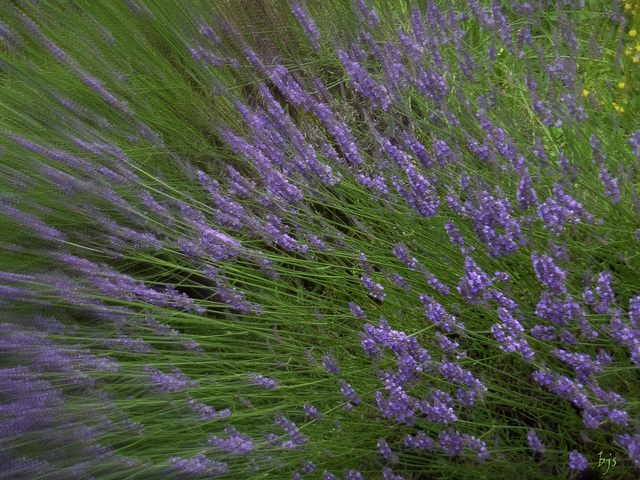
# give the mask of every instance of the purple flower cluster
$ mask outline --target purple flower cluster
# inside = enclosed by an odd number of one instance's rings
[[[361,274],[360,278],[365,286],[369,291],[371,296],[379,300],[383,301],[387,295],[383,293],[384,287],[380,284],[374,283],[370,277],[365,274]]]
[[[464,325],[456,320],[456,317],[447,313],[440,303],[431,297],[425,294],[421,294],[420,299],[424,306],[427,317],[437,326],[447,332],[460,331],[465,329]]]
[[[206,474],[214,477],[223,475],[229,472],[229,469],[225,463],[211,460],[206,457],[202,452],[195,457],[190,459],[185,459],[178,457],[170,457],[169,462],[183,472],[193,475],[197,475]]]
[[[176,368],[173,368],[174,372],[170,374],[166,374],[157,369],[157,368],[147,365],[143,367],[143,371],[150,373],[151,380],[154,385],[158,387],[159,390],[166,393],[171,392],[181,392],[188,388],[198,387],[199,383],[195,381],[189,381],[187,376]]]
[[[407,434],[404,438],[404,442],[407,447],[413,447],[418,448],[424,450],[431,450],[434,445],[434,441],[425,435],[425,433],[420,429],[417,434],[413,436]]]
[[[416,422],[414,409],[418,408],[418,403],[416,399],[408,395],[402,386],[402,380],[396,375],[383,372],[382,377],[386,377],[385,382],[385,389],[390,392],[388,400],[386,399],[381,391],[376,391],[375,396],[377,404],[383,414],[389,418],[394,419],[398,422],[402,422],[412,426]]]
[[[421,266],[419,266],[419,269],[424,276],[430,286],[435,290],[440,293],[444,295],[449,295],[450,291],[450,287],[444,284],[437,279],[433,274],[429,272]]]
[[[620,193],[618,186],[617,179],[612,179],[608,171],[604,168],[599,171],[599,178],[602,182],[605,187],[605,192],[607,196],[611,197],[612,204],[621,200]]]
[[[284,429],[288,433],[290,440],[283,443],[283,446],[287,448],[292,449],[299,445],[304,444],[309,442],[309,438],[305,435],[300,432],[295,423],[291,421],[284,416],[280,414],[281,413],[276,411],[275,422],[279,427]]]
[[[216,412],[212,407],[203,403],[199,403],[192,398],[188,397],[187,404],[192,408],[194,412],[199,414],[203,418],[209,420],[217,417],[224,419],[231,417],[231,411],[228,409],[221,410]]]
[[[495,339],[500,343],[500,349],[506,352],[511,352],[519,350],[524,360],[528,363],[533,362],[535,355],[529,346],[527,341],[523,336],[524,329],[520,323],[512,316],[510,311],[502,307],[498,307],[498,314],[502,322],[501,324],[497,323],[492,325],[491,329]],[[525,319],[521,315],[520,319]]]
[[[346,397],[350,399],[352,403],[356,405],[362,402],[362,400],[359,394],[357,394],[353,388],[347,382],[340,378],[341,391]]]
[[[556,266],[551,257],[547,255],[540,257],[537,253],[533,253],[531,257],[533,261],[534,270],[539,281],[546,286],[550,294],[555,295],[560,295],[566,293],[566,289],[564,285],[566,278],[566,273]]]
[[[411,254],[409,250],[403,242],[399,244],[394,244],[393,252],[398,258],[401,261],[412,271],[416,269],[418,265],[418,261],[415,257],[411,257]]]
[[[585,457],[580,454],[577,450],[572,450],[569,455],[569,465],[572,470],[577,471],[582,471],[588,469],[588,463]]]
[[[420,400],[418,403],[420,410],[427,418],[431,422],[437,423],[442,422],[446,424],[458,421],[453,408],[453,398],[448,394],[438,389],[433,389],[430,394],[431,398],[431,403],[425,400]]]
[[[364,19],[371,28],[376,29],[381,26],[380,20],[374,8],[369,6],[362,0],[355,0],[355,3],[351,4],[355,14],[360,18]]]
[[[535,191],[531,185],[532,180],[528,172],[528,168],[526,168],[525,171],[526,172],[522,177],[518,185],[517,193],[518,207],[523,210],[527,210],[529,208],[537,206],[539,202]]]
[[[440,442],[442,447],[447,454],[451,456],[461,456],[464,452],[464,441],[463,437],[459,432],[451,430],[446,431],[442,431],[439,435]]]
[[[519,223],[511,214],[512,208],[508,199],[502,193],[499,187],[496,187],[498,199],[485,190],[477,192],[478,208],[467,201],[463,209],[465,215],[471,218],[477,238],[488,246],[490,258],[499,258],[502,254],[507,255],[518,251],[517,241],[521,239],[522,235]],[[497,227],[504,229],[506,233],[496,234]]]
[[[395,353],[398,360],[398,369],[403,378],[407,380],[420,373],[426,368],[431,361],[431,358],[427,351],[419,346],[415,337],[409,337],[403,332],[391,329],[384,317],[381,317],[380,324],[380,328],[374,328],[371,324],[367,323],[365,325],[366,336],[362,336],[363,347],[367,348],[370,353],[375,347],[365,341],[372,340],[378,345],[390,348],[393,353]]]
[[[564,228],[564,224],[570,224],[574,225],[580,222],[582,217],[591,222],[594,216],[586,212],[582,204],[576,201],[570,196],[564,192],[560,186],[557,184],[553,186],[554,197],[549,197],[545,202],[538,206],[538,217],[542,220],[544,227],[556,235],[560,235]]]
[[[393,464],[398,463],[399,459],[397,455],[393,453],[389,446],[385,440],[381,438],[379,438],[377,446],[385,460]]]
[[[324,419],[324,415],[320,412],[318,411],[316,407],[307,402],[305,402],[304,406],[305,414],[312,419],[319,421],[321,421]]]
[[[550,353],[559,358],[571,366],[572,369],[576,371],[578,381],[587,382],[592,374],[601,373],[603,372],[602,367],[596,362],[592,360],[589,354],[570,353],[562,349],[558,349],[556,350],[551,350]]]
[[[277,380],[268,378],[263,376],[259,374],[254,374],[248,371],[248,377],[252,383],[256,384],[265,388],[269,390],[277,390],[279,387],[279,383]]]
[[[227,424],[224,431],[229,435],[229,439],[220,439],[214,435],[210,435],[208,442],[215,447],[221,449],[227,453],[233,453],[241,455],[249,455],[255,451],[256,445],[253,439],[245,435],[241,434],[231,425]]]
[[[367,71],[359,64],[357,60],[352,60],[348,53],[342,50],[338,50],[338,57],[345,67],[353,82],[353,89],[372,103],[372,107],[378,108],[385,111],[390,107],[393,102],[392,96],[384,85],[381,85],[371,78]]]
[[[335,357],[332,350],[331,350],[329,355],[324,355],[323,357],[322,364],[327,370],[330,374],[338,376],[341,374],[337,359]]]
[[[601,314],[612,313],[613,311],[610,305],[614,300],[614,293],[611,287],[611,281],[613,280],[613,276],[608,272],[602,272],[599,277],[599,283],[596,291],[601,299],[597,300],[590,287],[586,287],[583,296],[587,305],[591,305],[596,313]]]
[[[467,256],[465,259],[464,271],[465,275],[459,283],[457,289],[461,296],[466,299],[469,303],[476,304],[481,296],[492,283],[492,281],[475,262],[472,258]],[[481,299],[480,303],[484,303]]]
[[[627,433],[628,434],[618,435],[616,441],[618,443],[628,450],[630,456],[634,461],[637,466],[640,466],[640,434],[631,435]]]
[[[288,0],[292,11],[302,26],[306,35],[311,41],[313,47],[317,54],[319,51],[319,44],[318,42],[321,36],[314,21],[310,18],[308,13],[299,0]]]
[[[544,445],[540,442],[535,431],[535,430],[532,429],[528,432],[527,439],[532,449],[536,452],[541,453],[539,454],[544,454],[545,450],[545,449]]]

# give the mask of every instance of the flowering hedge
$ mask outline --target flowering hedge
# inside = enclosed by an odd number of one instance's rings
[[[394,2],[387,0],[184,2],[130,0],[97,2],[6,2],[0,5],[0,219],[0,355],[0,478],[228,478],[357,479],[638,478],[640,463],[640,285],[638,278],[640,135],[635,118],[640,106],[639,4],[582,0]]]

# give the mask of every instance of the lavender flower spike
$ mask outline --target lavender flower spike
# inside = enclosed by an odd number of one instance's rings
[[[321,36],[314,21],[310,18],[306,9],[300,4],[299,0],[288,0],[292,11],[302,26],[306,35],[311,41],[313,47],[317,54],[319,51],[319,44],[318,42]]]
[[[538,280],[546,286],[550,294],[555,295],[560,295],[566,293],[566,289],[564,285],[566,278],[566,273],[554,264],[553,259],[547,255],[540,257],[535,253],[531,256]]]
[[[279,386],[279,381],[267,378],[259,374],[254,374],[248,371],[248,377],[252,382],[265,388],[269,390],[277,390]]]

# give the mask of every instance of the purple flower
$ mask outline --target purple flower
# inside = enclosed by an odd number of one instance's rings
[[[156,368],[147,365],[143,367],[143,371],[150,373],[152,382],[163,392],[181,392],[190,387],[197,387],[199,384],[195,381],[189,381],[187,376],[174,367],[174,372],[171,374],[165,374]]]
[[[381,453],[384,458],[388,461],[393,464],[398,463],[399,459],[397,455],[393,453],[385,440],[381,438],[379,438],[377,446]]]
[[[381,24],[378,16],[376,12],[373,7],[368,6],[363,0],[356,0],[354,4],[352,4],[352,8],[356,14],[359,18],[363,18],[367,22],[370,27],[375,29],[379,28]]]
[[[440,442],[444,450],[451,456],[457,456],[462,455],[464,451],[463,442],[463,437],[459,434],[461,433],[450,430],[446,432],[441,432],[439,435]]]
[[[350,308],[353,315],[363,321],[366,321],[367,319],[366,313],[362,310],[363,309],[354,302],[350,302]]]
[[[464,240],[463,240],[459,230],[455,225],[451,219],[449,219],[445,227],[451,241],[455,245],[460,245],[464,244]]]
[[[337,376],[341,374],[337,359],[335,357],[332,350],[331,350],[329,355],[324,355],[322,363],[329,373]]]
[[[355,91],[359,93],[368,100],[376,107],[386,111],[392,103],[392,98],[385,86],[379,84],[372,79],[368,73],[356,60],[352,60],[347,53],[342,50],[338,50],[338,57],[344,65],[353,82],[353,87]]]
[[[248,371],[248,377],[252,383],[259,385],[269,390],[277,390],[279,387],[279,382],[276,380],[267,378],[259,374],[254,374]]]
[[[579,471],[586,470],[588,467],[588,463],[586,459],[576,450],[572,450],[569,455],[569,465],[572,470]]]
[[[607,196],[611,197],[612,204],[621,200],[620,193],[618,186],[617,179],[612,179],[606,168],[602,168],[599,174],[599,178],[602,182],[605,187],[605,192]]]
[[[345,471],[345,480],[365,480],[364,476],[359,472],[353,469],[350,469],[346,468]]]
[[[307,473],[314,473],[317,468],[317,466],[312,462],[308,460],[302,459],[301,460],[301,464],[304,472]]]
[[[537,325],[531,329],[531,335],[536,338],[539,338],[545,340],[552,340],[556,339],[555,328],[552,326],[548,326],[546,327],[541,325]]]
[[[212,476],[219,476],[228,473],[229,469],[226,463],[209,460],[202,452],[192,459],[183,459],[179,457],[171,457],[169,460],[170,463],[182,471],[189,474],[198,475],[204,474]]]
[[[327,471],[324,471],[323,474],[323,480],[341,480],[337,476]]]
[[[393,252],[404,264],[408,266],[410,270],[415,270],[418,264],[418,260],[414,257],[410,258],[411,254],[403,241],[399,244],[394,244]]]
[[[311,41],[313,47],[317,54],[319,51],[319,44],[318,42],[321,36],[314,21],[310,17],[305,7],[302,6],[298,0],[288,0],[292,11],[302,26],[306,35]]]
[[[405,445],[409,447],[413,447],[418,448],[425,450],[429,450],[433,448],[434,442],[430,438],[426,436],[421,429],[415,436],[405,435],[404,440]]]
[[[381,285],[372,281],[371,278],[364,274],[361,274],[360,278],[366,287],[369,291],[371,296],[382,301],[386,298],[386,294],[383,293],[384,289]]]
[[[233,453],[241,455],[249,455],[254,453],[256,446],[255,441],[251,438],[238,432],[235,428],[228,424],[226,425],[225,432],[231,436],[227,439],[220,439],[214,435],[210,435],[208,442],[214,446],[221,449],[227,453]]]
[[[640,330],[640,296],[635,296],[630,299],[630,305],[628,313],[630,318],[631,324],[636,330]]]
[[[537,196],[535,191],[531,185],[532,180],[530,176],[527,171],[521,179],[519,183],[517,193],[518,205],[520,209],[525,210],[531,207],[534,207],[538,205],[538,201]]]
[[[465,276],[460,282],[457,288],[459,292],[465,299],[474,304],[477,302],[479,295],[482,295],[487,287],[491,286],[492,281],[473,260],[472,258],[467,256],[465,259],[465,265],[464,270]]]
[[[383,476],[384,480],[406,480],[402,476],[394,474],[390,467],[385,467],[383,470]]]
[[[361,403],[362,399],[349,384],[342,379],[340,379],[341,392],[355,404]]]
[[[529,443],[531,447],[535,452],[538,452],[544,455],[545,449],[544,445],[540,442],[535,431],[536,430],[531,429],[528,434],[527,437]]]
[[[425,294],[421,294],[420,299],[425,307],[425,313],[430,320],[440,328],[447,332],[451,332],[454,330],[464,330],[465,328],[463,324],[457,321],[455,316],[448,314],[444,309],[441,304],[431,297]]]
[[[536,252],[531,257],[533,261],[534,270],[539,281],[545,285],[551,294],[558,295],[566,293],[566,288],[563,286],[566,279],[566,273],[554,264],[553,260],[550,256],[546,255],[540,258]]]
[[[281,412],[276,412],[275,418],[275,422],[279,427],[284,429],[289,435],[291,439],[289,444],[290,448],[292,448],[297,445],[308,443],[309,439],[306,435],[300,433],[298,427],[297,429],[296,424],[284,416],[279,413]],[[284,446],[288,445],[286,441],[283,445]]]
[[[324,415],[320,412],[318,411],[316,407],[307,402],[305,402],[304,407],[305,412],[307,416],[315,420],[320,421],[324,419]]]
[[[613,310],[609,306],[614,300],[614,294],[611,288],[611,281],[614,277],[608,272],[602,272],[599,277],[599,284],[596,291],[600,297],[602,306],[594,307],[594,311],[601,314],[609,313]]]
[[[617,435],[616,442],[628,450],[630,459],[631,457],[637,466],[640,466],[640,434],[636,434],[632,436],[628,433],[623,435]]]

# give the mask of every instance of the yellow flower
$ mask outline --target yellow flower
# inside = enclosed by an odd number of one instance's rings
[[[625,9],[628,10],[632,9],[633,5],[630,3],[626,3],[625,5]]]
[[[637,31],[634,29],[633,29],[629,31],[629,36],[634,37],[637,35]]]
[[[583,89],[582,96],[584,97],[588,97],[590,93],[590,92],[585,89]]]
[[[621,107],[620,107],[616,105],[614,105],[614,107],[616,110],[616,111],[620,112]]]
[[[620,107],[618,111],[618,112],[622,114],[623,113],[625,112],[624,108]]]
[[[610,27],[608,27],[607,26],[606,31],[610,31]]]
[[[625,49],[625,54],[626,56],[630,56],[632,54],[632,50],[628,49],[626,51]]]
[[[640,52],[640,45],[638,45],[635,47],[638,52]]]
[[[601,105],[604,106],[607,104],[603,101],[601,101]]]
[[[625,88],[625,84],[624,82],[620,82],[618,85],[618,86],[620,89],[624,89]]]
[[[632,60],[633,60],[633,63],[639,63],[640,61],[640,57],[636,56],[634,56]]]

